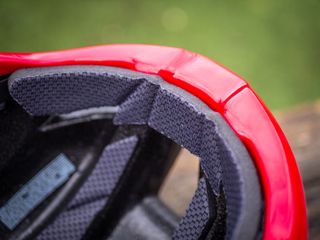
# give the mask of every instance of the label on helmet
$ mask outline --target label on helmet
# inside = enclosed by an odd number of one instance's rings
[[[39,172],[27,183],[5,203],[5,205],[0,208],[0,219],[3,224],[11,230],[12,230],[34,209],[46,198],[51,194],[59,187],[64,184],[73,172],[75,172],[75,167],[71,161],[63,154],[60,154]]]

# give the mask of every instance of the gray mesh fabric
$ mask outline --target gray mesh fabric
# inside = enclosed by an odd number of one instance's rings
[[[38,240],[43,240],[68,239],[73,240],[80,239],[96,214],[101,210],[108,200],[108,197],[115,187],[134,151],[138,140],[137,136],[132,136],[106,146],[99,160],[91,174],[83,186],[82,186],[65,211],[38,236]]]
[[[210,213],[207,192],[206,183],[203,177],[199,182],[198,187],[189,206],[185,217],[180,222],[178,227],[173,235],[173,240],[194,240],[199,239],[208,222],[210,215]]]
[[[179,88],[167,83],[160,78],[152,75],[142,74],[127,70],[108,67],[90,66],[69,66],[65,67],[57,67],[19,70],[11,75],[9,79],[9,91],[13,98],[32,115],[59,114],[90,107],[119,105],[120,109],[114,119],[114,124],[146,124],[170,138],[193,153],[199,156],[201,160],[201,166],[214,194],[219,194],[219,185],[222,181],[226,194],[227,220],[227,239],[250,239],[255,238],[261,216],[262,200],[259,182],[255,168],[251,159],[244,146],[218,113],[214,112],[206,105],[197,98]],[[250,227],[245,226],[250,221]]]
[[[91,66],[87,71],[82,71],[81,68],[75,69],[67,69],[62,74],[53,67],[49,72],[47,68],[42,68],[41,71],[30,72],[17,81],[13,81],[8,85],[12,92],[19,94],[14,98],[25,107],[27,111],[33,115],[57,114],[66,113],[76,110],[107,105],[111,106],[116,105],[127,97],[130,92],[137,87],[141,80],[133,75],[128,78],[125,76],[120,76],[107,71],[101,72],[97,75],[94,70],[100,67]],[[36,100],[37,102],[37,107],[31,107]],[[23,103],[18,100],[23,98],[25,102]],[[19,89],[17,92],[15,89]]]
[[[219,191],[219,187],[222,176],[222,172],[221,161],[225,160],[221,158],[220,152],[221,150],[217,144],[218,140],[219,140],[217,134],[210,134],[215,131],[215,125],[213,122],[206,119],[203,126],[204,129],[202,138],[201,149],[199,156],[201,160],[200,163],[202,169],[206,175],[211,186],[213,186],[214,191],[217,192]],[[212,161],[213,158],[216,161]]]
[[[39,240],[58,240],[65,239],[72,240],[81,239],[82,235],[85,233],[86,229],[94,217],[105,204],[105,200],[99,200],[81,206],[77,208],[61,213],[57,219],[43,231],[41,233],[37,238]]]
[[[99,161],[91,174],[69,205],[68,208],[72,208],[76,207],[85,203],[91,202],[98,199],[105,198],[111,194],[117,183],[129,160],[133,153],[138,140],[137,136],[133,136],[119,141],[109,145],[105,148],[101,156]]]
[[[165,133],[166,136],[177,141],[178,144],[186,148],[193,153],[198,155],[199,153],[202,137],[203,114],[196,112],[192,105],[175,95],[171,93],[165,89],[160,89],[155,99],[153,107],[151,113],[149,121],[149,126],[162,133]]]
[[[121,104],[120,110],[115,117],[114,120],[117,124],[129,123],[134,124],[147,124],[151,111],[153,107],[153,103],[158,90],[158,86],[147,82],[143,82],[126,100],[126,101]]]
[[[212,128],[207,128],[208,121],[203,113],[197,110],[195,106],[179,96],[171,92],[167,89],[160,89],[158,94],[154,102],[149,121],[148,123],[151,127],[177,142],[180,145],[186,148],[191,152],[201,157],[201,160],[206,162],[206,168],[204,168],[214,192],[218,194],[219,188],[219,183],[221,180],[222,175],[221,170],[220,161],[213,161],[213,159],[217,159],[213,153],[213,151],[217,152],[218,149],[215,146],[215,134],[214,124],[212,121],[211,124]],[[208,136],[212,138],[208,140]]]

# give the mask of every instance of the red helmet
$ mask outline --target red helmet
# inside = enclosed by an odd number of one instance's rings
[[[0,236],[7,238],[28,239],[36,236],[40,239],[74,239],[79,237],[93,239],[163,239],[167,237],[177,239],[254,239],[261,237],[265,239],[307,239],[306,209],[303,186],[294,156],[284,135],[274,117],[248,84],[234,73],[205,57],[182,49],[158,46],[138,45],[110,45],[41,53],[0,53],[0,102],[1,149],[0,180],[5,188],[0,197]],[[179,221],[154,197],[177,152],[177,146],[182,146],[200,158],[201,172],[197,189],[185,216]]]

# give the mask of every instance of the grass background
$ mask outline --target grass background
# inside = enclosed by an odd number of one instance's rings
[[[176,0],[164,1],[147,0],[137,1],[131,0],[91,1],[69,0],[42,1],[30,0],[21,1],[13,0],[4,1],[0,0],[0,51],[41,51],[71,48],[99,44],[124,43],[143,43],[167,45],[180,47],[203,54],[223,64],[245,78],[272,109],[280,109],[303,102],[310,101],[320,96],[320,68],[319,64],[320,54],[320,0],[249,0],[239,1],[223,0],[191,1],[187,0],[181,1]]]

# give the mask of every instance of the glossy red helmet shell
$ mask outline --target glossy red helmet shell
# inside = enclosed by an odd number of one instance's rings
[[[0,53],[0,76],[9,74],[18,69],[32,67],[70,65],[100,65],[121,67],[145,73],[159,75],[166,81],[175,85],[185,90],[199,98],[211,108],[221,114],[245,145],[249,151],[257,167],[263,190],[265,205],[263,239],[307,239],[307,226],[306,207],[302,182],[293,153],[280,127],[270,112],[248,84],[237,75],[209,59],[205,57],[185,50],[170,47],[139,45],[110,45],[108,46],[99,46],[61,51],[36,53]]]

